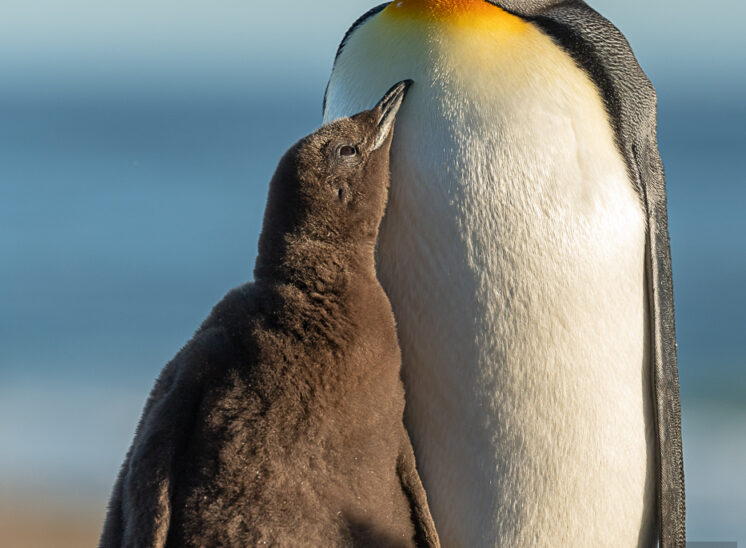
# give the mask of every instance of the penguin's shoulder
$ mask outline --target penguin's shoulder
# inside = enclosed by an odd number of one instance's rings
[[[350,27],[346,32],[338,47],[335,58],[339,57],[346,44],[354,32],[368,20],[382,11],[388,6],[390,2],[385,2],[372,8],[359,17]]]
[[[195,393],[204,391],[208,385],[213,385],[237,367],[250,368],[253,354],[252,348],[256,346],[252,336],[252,323],[260,316],[261,302],[253,283],[249,283],[230,290],[215,306],[192,337],[163,369],[156,383],[154,394],[164,394],[180,386]]]
[[[372,8],[359,17],[349,28],[344,35],[336,51],[334,64],[341,54],[346,44],[354,32],[367,21],[372,17],[378,14],[388,6],[390,2],[385,2]],[[327,87],[324,93],[322,108],[322,113],[326,111],[327,98],[329,85],[327,83]]]
[[[665,192],[660,179],[647,177],[639,171],[634,150],[649,148],[651,141],[655,147],[657,124],[657,96],[654,87],[642,69],[627,39],[615,25],[581,0],[570,0],[559,2],[537,2],[538,6],[510,0],[500,0],[500,3],[517,4],[515,8],[508,11],[529,21],[547,35],[574,60],[577,65],[590,77],[603,99],[615,137],[617,145],[626,162],[633,184],[639,194],[652,194],[654,199],[660,198]]]
[[[269,295],[252,281],[229,290],[226,294],[218,303],[214,305],[210,313],[200,327],[198,333],[209,329],[221,329],[229,332],[236,333],[247,328],[259,316],[266,310]]]

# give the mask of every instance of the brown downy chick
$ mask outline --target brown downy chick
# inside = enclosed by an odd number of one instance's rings
[[[411,81],[396,84],[372,110],[326,125],[291,148],[281,160],[271,183],[253,282],[232,290],[215,308],[193,338],[163,370],[151,394],[113,492],[100,546],[245,546],[261,544],[283,546],[438,546],[438,542],[403,421],[404,393],[400,377],[400,353],[391,306],[375,275],[374,248],[387,197],[390,146],[395,117]]]

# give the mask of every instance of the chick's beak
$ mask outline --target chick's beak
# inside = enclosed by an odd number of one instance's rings
[[[404,80],[391,87],[373,109],[378,116],[377,126],[377,133],[373,145],[372,150],[376,150],[384,143],[390,132],[394,124],[396,116],[409,89],[414,82],[411,80]]]

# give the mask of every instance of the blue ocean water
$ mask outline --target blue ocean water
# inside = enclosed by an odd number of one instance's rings
[[[268,183],[278,159],[291,143],[320,123],[320,97],[299,86],[289,91],[226,97],[205,95],[172,99],[139,97],[13,96],[0,100],[0,488],[20,483],[88,492],[104,502],[154,378],[227,290],[250,279]],[[692,540],[746,540],[740,517],[746,515],[746,438],[745,321],[746,291],[746,188],[744,155],[746,110],[741,102],[680,101],[661,102],[661,148],[667,172],[675,278]]]

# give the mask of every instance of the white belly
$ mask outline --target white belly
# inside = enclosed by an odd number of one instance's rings
[[[646,294],[644,274],[644,218],[596,90],[587,77],[557,48],[524,53],[537,58],[526,75],[514,76],[515,68],[495,50],[493,59],[479,59],[480,71],[489,66],[492,73],[475,78],[475,67],[452,59],[456,46],[393,48],[361,63],[355,48],[365,48],[364,35],[348,45],[331,78],[325,121],[370,107],[392,83],[408,77],[416,81],[399,115],[392,154],[391,196],[379,241],[379,276],[393,304],[403,351],[408,424],[431,509],[444,546],[649,546],[654,524],[654,470],[646,330]]]

